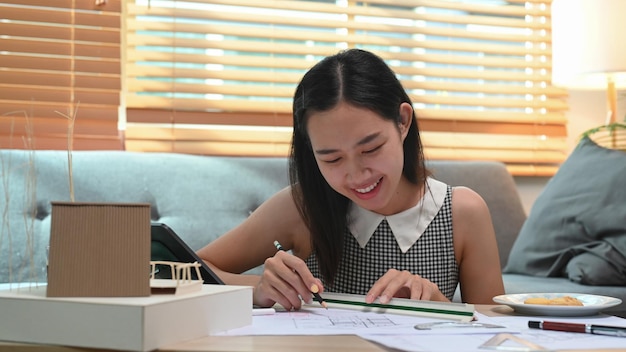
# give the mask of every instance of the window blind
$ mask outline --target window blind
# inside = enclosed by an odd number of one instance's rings
[[[118,131],[118,112],[120,104],[121,76],[121,35],[120,31],[122,0],[95,1],[91,0],[8,0],[0,3],[0,148],[31,149],[122,149],[123,145]]]
[[[136,1],[127,1],[126,34],[126,95],[127,111],[126,144],[128,150],[159,151],[229,155],[286,155],[291,137],[291,99],[295,86],[306,70],[323,57],[342,49],[356,47],[372,51],[384,58],[397,74],[413,100],[422,133],[426,157],[430,159],[500,160],[516,175],[552,175],[566,156],[566,91],[551,86],[550,1],[431,0],[293,1],[218,0],[214,1]]]

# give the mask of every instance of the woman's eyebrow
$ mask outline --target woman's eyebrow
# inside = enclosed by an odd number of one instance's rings
[[[363,138],[356,143],[355,146],[360,146],[368,143],[377,138],[380,134],[380,132],[375,132],[373,133],[368,135]],[[339,151],[336,149],[318,149],[314,151],[316,152],[314,153],[321,155],[325,155],[334,153]]]
[[[358,141],[356,145],[358,146],[366,144],[372,141],[377,138],[380,134],[380,132],[376,132],[366,136],[360,140]]]

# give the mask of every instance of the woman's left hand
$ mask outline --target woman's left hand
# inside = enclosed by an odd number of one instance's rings
[[[373,285],[367,294],[366,299],[366,303],[372,303],[378,298],[380,302],[384,304],[389,302],[392,297],[403,298],[408,298],[418,300],[445,301],[449,301],[441,292],[436,284],[420,276],[405,270],[401,271],[394,269],[390,269]]]

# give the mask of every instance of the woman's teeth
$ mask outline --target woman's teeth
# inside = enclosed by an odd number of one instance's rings
[[[380,181],[380,179],[373,184],[365,188],[355,190],[359,193],[367,193],[374,189],[378,184]]]

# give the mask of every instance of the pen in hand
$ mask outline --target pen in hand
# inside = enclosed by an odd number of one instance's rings
[[[528,327],[530,328],[546,330],[550,330],[568,332],[587,333],[591,334],[612,336],[621,337],[626,337],[626,327],[622,327],[590,324],[570,323],[561,322],[539,321],[528,321]]]
[[[313,299],[318,302],[325,308],[328,309],[327,305],[319,294],[318,292],[319,288],[318,289],[317,285],[313,285],[309,288],[313,296]],[[278,251],[284,251],[284,249],[282,246],[278,241],[274,241],[274,245]]]

